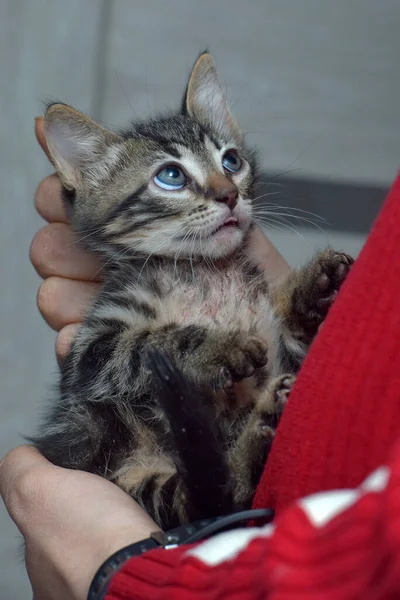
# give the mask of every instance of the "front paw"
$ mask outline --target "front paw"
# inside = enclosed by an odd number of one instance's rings
[[[330,249],[318,256],[315,262],[315,267],[316,272],[315,277],[316,292],[315,303],[315,309],[321,317],[325,317],[337,294],[342,284],[346,278],[354,261],[349,255],[331,250]]]
[[[267,362],[267,344],[257,336],[237,331],[239,332],[225,333],[213,336],[205,345],[203,356],[201,362],[203,366],[203,375],[215,389],[230,389],[235,383],[252,376],[257,370],[265,366]]]
[[[304,269],[299,273],[299,280],[295,295],[295,311],[309,322],[321,323],[327,314],[336,297],[341,286],[347,276],[354,261],[350,256],[344,253],[336,252],[330,248],[325,251],[318,253],[314,260]]]

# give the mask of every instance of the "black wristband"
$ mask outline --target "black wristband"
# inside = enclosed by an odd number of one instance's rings
[[[104,600],[106,596],[108,587],[112,578],[121,568],[126,561],[133,557],[141,555],[149,550],[162,547],[166,549],[196,542],[209,537],[214,534],[240,526],[251,520],[259,520],[268,521],[272,520],[274,513],[272,509],[259,509],[243,511],[230,515],[196,521],[190,524],[184,525],[165,533],[160,531],[153,533],[150,538],[141,541],[128,546],[116,552],[104,562],[95,575],[89,589],[87,600]]]

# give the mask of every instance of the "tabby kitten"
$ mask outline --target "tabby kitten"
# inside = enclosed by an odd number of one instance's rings
[[[56,465],[95,472],[114,482],[144,506],[161,527],[171,527],[183,521],[220,514],[250,504],[280,414],[294,380],[285,373],[295,374],[352,261],[348,256],[328,250],[319,254],[305,269],[294,271],[274,289],[269,289],[262,268],[245,255],[253,228],[252,213],[256,166],[253,152],[246,147],[241,131],[229,111],[212,56],[204,52],[197,61],[190,76],[181,111],[174,115],[133,124],[126,132],[113,133],[67,105],[51,104],[45,114],[45,134],[50,154],[63,185],[65,205],[80,243],[102,257],[104,282],[61,368],[59,399],[51,408],[39,435],[32,441]]]

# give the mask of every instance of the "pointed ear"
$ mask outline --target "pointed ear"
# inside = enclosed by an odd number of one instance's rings
[[[190,76],[185,98],[184,105],[186,112],[193,118],[201,123],[212,126],[215,130],[229,137],[234,137],[238,142],[242,141],[243,136],[239,127],[230,113],[225,94],[217,75],[216,64],[211,54],[205,52],[199,57],[194,66]]]
[[[64,186],[68,189],[76,189],[89,172],[91,179],[96,180],[96,173],[100,176],[109,162],[112,154],[110,148],[113,144],[123,141],[119,136],[102,127],[80,112],[64,104],[57,103],[50,106],[47,110],[44,123],[44,131],[50,156]]]

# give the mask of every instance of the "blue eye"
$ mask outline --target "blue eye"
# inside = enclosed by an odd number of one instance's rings
[[[154,182],[161,188],[167,190],[177,190],[182,188],[186,185],[187,181],[186,177],[182,170],[178,167],[174,165],[170,165],[165,167],[158,172],[154,178]]]
[[[222,163],[224,168],[229,171],[234,173],[239,171],[242,165],[242,161],[235,151],[230,150],[226,152],[223,158]]]

